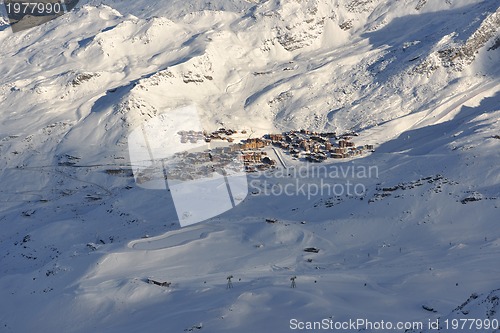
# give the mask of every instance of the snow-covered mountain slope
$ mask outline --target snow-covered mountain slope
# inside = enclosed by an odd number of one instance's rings
[[[479,332],[492,331],[492,327],[497,327],[498,317],[497,313],[499,304],[499,290],[497,289],[487,294],[479,294],[474,293],[463,303],[452,311],[450,315],[435,320],[430,328],[426,330],[420,330],[420,332],[426,332],[439,330],[441,332],[451,332],[459,330],[463,330],[473,332]],[[433,311],[433,307],[427,306],[426,307],[428,311]],[[481,320],[473,320],[471,319],[481,318]]]
[[[160,1],[82,1],[76,10],[42,26],[13,34],[3,20],[0,30],[0,104],[0,249],[0,332],[56,331],[77,332],[197,331],[208,332],[288,332],[290,318],[312,321],[330,317],[340,321],[361,318],[377,321],[423,321],[446,316],[473,293],[487,293],[498,288],[500,166],[499,146],[499,18],[497,1],[357,1]],[[357,142],[376,144],[376,152],[364,158],[326,164],[332,169],[378,168],[366,178],[351,174],[319,178],[308,174],[296,184],[344,185],[348,181],[363,185],[367,192],[363,197],[327,194],[267,195],[265,191],[295,182],[293,177],[252,178],[252,194],[239,207],[203,224],[180,229],[169,192],[140,189],[132,182],[127,143],[128,134],[146,120],[170,109],[196,103],[208,130],[224,126],[257,134],[284,129],[358,130]],[[467,303],[470,318],[498,318],[497,312],[481,311],[481,301]],[[146,283],[147,277],[173,282],[169,289]],[[304,165],[285,156],[287,164],[298,168]],[[233,289],[225,290],[228,275],[233,275]],[[290,289],[290,278],[297,275],[297,289]],[[318,254],[303,251],[309,247],[320,249]],[[266,223],[265,218],[276,218],[278,223]]]

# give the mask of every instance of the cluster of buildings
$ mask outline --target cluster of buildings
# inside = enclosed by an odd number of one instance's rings
[[[230,129],[220,128],[219,130],[209,133],[205,131],[180,131],[181,143],[195,143],[201,141],[210,142],[214,140],[227,141],[230,145],[208,149],[204,151],[177,153],[172,160],[168,162],[168,175],[171,179],[188,180],[210,176],[214,172],[223,172],[222,170],[233,170],[240,173],[244,167],[245,172],[264,171],[275,166],[277,162],[267,154],[265,147],[273,146],[284,151],[294,158],[317,163],[325,161],[329,158],[342,159],[361,155],[366,151],[373,151],[373,145],[358,146],[351,140],[357,133],[350,133],[339,135],[333,132],[318,133],[304,130],[265,135],[263,138],[250,138],[235,144],[231,136],[238,132]],[[247,133],[242,130],[242,134]]]
[[[241,163],[238,154],[228,147],[218,147],[212,150],[207,150],[199,152],[186,152],[186,151],[175,154],[173,158],[168,161],[166,165],[167,179],[174,180],[186,181],[203,178],[211,178],[214,172],[223,175],[227,173],[237,172],[241,172]]]
[[[350,133],[337,136],[337,134],[332,132],[321,133],[304,130],[298,131],[291,131],[279,134],[270,134],[265,137],[271,141],[272,145],[277,147],[287,152],[293,157],[298,159],[303,158],[308,161],[313,162],[321,162],[329,158],[339,159],[352,157],[360,155],[367,150],[371,151],[374,149],[373,145],[358,146],[352,141],[352,137],[358,135],[355,133]]]
[[[181,137],[180,142],[184,144],[189,142],[190,143],[196,143],[200,141],[204,140],[205,136],[203,132],[201,131],[197,131],[191,130],[189,131],[179,131],[177,134]]]
[[[229,142],[233,142],[234,140],[231,136],[238,132],[230,129],[221,128],[217,130],[210,133],[206,131],[196,131],[192,130],[188,131],[180,131],[176,133],[181,137],[180,140],[181,143],[196,143],[200,141],[204,141],[208,143],[214,140],[226,140]]]
[[[274,166],[277,163],[267,155],[263,148],[270,145],[270,141],[258,138],[244,140],[240,143],[232,144],[225,146],[216,147],[202,151],[184,151],[177,153],[166,162],[167,179],[185,181],[203,178],[210,178],[215,171],[220,174],[229,173],[264,171]],[[184,137],[180,132],[181,138],[185,137],[185,143],[202,140],[206,140],[207,137],[200,139],[199,132],[191,133],[187,131]]]
[[[211,140],[226,140],[231,143],[235,140],[230,136],[237,133],[237,131],[229,129],[221,128],[219,128],[219,129],[211,133],[204,132],[205,138],[206,143],[213,141]],[[244,134],[247,132],[243,133]]]

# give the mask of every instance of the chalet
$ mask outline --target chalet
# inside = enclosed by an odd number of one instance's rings
[[[244,154],[242,157],[244,162],[256,163],[260,163],[262,160],[262,155],[258,153],[251,153],[249,154]]]
[[[240,145],[240,148],[243,150],[252,150],[264,148],[270,142],[257,138],[253,138],[251,139],[247,139],[244,143]]]
[[[316,154],[316,158],[318,158],[318,159],[323,161],[327,159],[327,154],[323,152],[320,152]]]
[[[344,155],[342,154],[335,153],[331,154],[331,157],[335,159],[340,159],[344,158]]]
[[[268,165],[262,164],[258,165],[255,167],[260,171],[264,171],[268,169]]]
[[[241,150],[251,150],[256,148],[256,147],[255,143],[244,143],[240,145]]]
[[[312,136],[310,138],[315,141],[322,143],[324,143],[328,141],[328,140],[320,136],[316,135]]]
[[[171,283],[164,281],[162,282],[149,278],[147,279],[147,283],[152,284],[163,287],[170,287]]]
[[[232,148],[230,147],[232,146],[225,146],[227,147],[223,147],[222,150],[225,155],[227,155],[233,152]]]
[[[283,139],[283,135],[281,134],[269,134],[269,136],[268,136],[271,141],[275,142],[282,141]]]
[[[320,135],[328,138],[335,138],[337,137],[335,132],[325,132],[327,133],[323,133]]]
[[[312,162],[318,163],[320,162],[316,157],[311,154],[307,156],[306,159],[307,161]]]
[[[231,151],[234,152],[243,150],[242,149],[242,144],[240,143],[235,143],[237,144],[232,144],[229,146]]]
[[[334,153],[336,154],[340,154],[340,155],[345,153],[348,150],[345,148],[334,148]]]
[[[327,159],[327,158],[326,154],[322,153],[313,153],[315,154],[311,154],[305,159],[311,162],[318,163],[320,163]]]
[[[229,151],[232,153],[236,152],[240,150],[241,150],[241,144],[233,144],[229,146]]]

